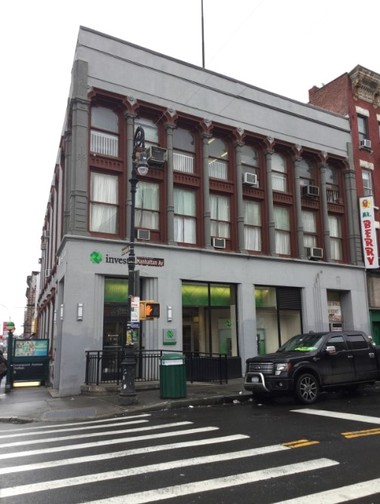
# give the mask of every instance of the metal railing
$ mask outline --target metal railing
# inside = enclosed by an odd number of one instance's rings
[[[228,367],[229,359],[227,354],[193,353],[185,353],[178,351],[169,352],[166,350],[136,350],[136,381],[141,382],[146,382],[159,381],[160,377],[160,364],[162,356],[167,353],[173,353],[178,354],[183,357],[186,368],[187,381],[216,382],[228,382]],[[114,349],[116,350],[86,351],[86,366],[85,381],[86,385],[93,384],[107,384],[114,383],[119,384],[121,380],[121,365],[123,358],[123,353],[122,349]]]

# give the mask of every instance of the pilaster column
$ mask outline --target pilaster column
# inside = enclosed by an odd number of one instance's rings
[[[209,139],[213,136],[208,132],[202,132],[202,139],[203,153],[202,157],[203,161],[203,216],[204,238],[204,248],[211,248],[211,219],[210,206],[209,199],[210,201],[209,186],[209,171],[208,167],[209,157],[209,150],[208,145]]]
[[[265,155],[266,163],[267,194],[266,202],[267,206],[266,206],[268,226],[269,250],[269,254],[276,257],[275,234],[275,229],[273,197],[272,178],[272,155],[274,151],[273,148],[273,139],[269,139],[268,147]]]
[[[175,244],[174,235],[174,180],[173,145],[173,132],[176,126],[172,123],[167,123],[166,128],[167,158],[167,172],[166,176],[167,182],[167,242],[172,245]]]
[[[331,261],[331,247],[329,225],[328,211],[327,192],[326,176],[327,160],[327,153],[322,153],[321,157],[322,161],[320,166],[321,180],[321,203],[322,209],[323,231],[324,255],[326,261]]]
[[[298,254],[299,259],[306,259],[305,249],[304,244],[304,235],[302,213],[301,191],[300,180],[300,164],[302,160],[301,154],[301,148],[298,146],[296,146],[297,153],[294,158],[295,176],[295,195],[296,217],[297,240]]]
[[[236,188],[237,210],[237,229],[238,251],[243,252],[245,251],[244,232],[244,206],[243,193],[242,174],[241,155],[241,151],[243,144],[241,141],[236,141],[234,145],[235,145],[236,176]]]

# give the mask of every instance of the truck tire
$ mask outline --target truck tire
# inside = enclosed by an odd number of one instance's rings
[[[296,397],[301,403],[306,404],[311,404],[315,403],[318,399],[320,395],[320,386],[317,378],[313,374],[309,373],[305,373],[300,375],[297,379],[295,387],[295,393]]]

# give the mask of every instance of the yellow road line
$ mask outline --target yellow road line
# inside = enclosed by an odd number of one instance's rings
[[[286,446],[290,448],[296,448],[314,445],[315,444],[319,444],[319,441],[313,441],[306,439],[302,439],[298,440],[285,443],[282,443],[283,446]]]
[[[340,433],[346,438],[349,439],[360,437],[362,437],[376,435],[380,435],[380,428],[373,428],[375,429],[371,429],[356,431]]]

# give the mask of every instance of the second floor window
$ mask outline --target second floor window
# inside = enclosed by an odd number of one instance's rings
[[[108,156],[118,157],[119,133],[118,115],[110,109],[105,107],[93,107],[91,110],[91,122],[90,145],[90,150],[92,153],[96,153]]]
[[[306,248],[317,247],[317,226],[316,213],[311,211],[305,211],[305,209],[302,213],[303,234],[304,246]]]
[[[195,244],[196,242],[196,201],[195,194],[193,191],[174,188],[174,237],[175,241],[184,243]]]
[[[329,227],[330,235],[331,255],[331,259],[337,261],[341,261],[343,257],[342,246],[342,235],[341,220],[339,216],[329,215]]]
[[[244,200],[244,246],[246,250],[257,251],[262,251],[261,228],[261,206],[259,202]]]
[[[137,186],[136,199],[136,205],[135,224],[136,228],[139,228],[155,230],[159,230],[159,185],[154,183],[140,181]]]
[[[118,177],[114,175],[103,174],[96,172],[91,172],[90,193],[90,231],[95,232],[116,234],[118,231]]]
[[[290,234],[290,223],[289,210],[284,207],[274,207],[275,234],[275,249],[277,254],[284,255],[291,255]]]
[[[272,188],[274,191],[285,192],[287,191],[287,174],[286,161],[284,157],[277,153],[272,154]]]
[[[211,194],[210,197],[211,231],[211,237],[230,238],[230,202],[229,197],[219,195]]]

